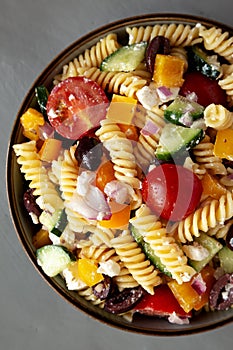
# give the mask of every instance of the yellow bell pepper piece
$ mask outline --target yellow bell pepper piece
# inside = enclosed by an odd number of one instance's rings
[[[109,220],[105,220],[99,221],[99,225],[106,228],[113,228],[111,229],[117,228],[121,229],[128,225],[130,217],[130,212],[131,210],[130,205],[125,204],[121,204],[114,202],[110,202],[109,204],[111,211],[112,215],[110,219]]]
[[[37,141],[39,138],[39,126],[40,126],[44,125],[45,121],[43,115],[35,109],[34,108],[30,108],[20,117],[20,122],[23,128],[23,135],[28,138],[28,139]]]
[[[221,185],[216,178],[208,173],[206,173],[203,177],[201,181],[202,181],[203,191],[203,195],[209,196],[213,198],[218,199],[224,194],[227,192],[226,188]]]
[[[107,118],[116,123],[120,123],[130,125],[134,116],[135,110],[137,104],[137,100],[133,98],[119,95],[113,94],[112,99],[107,112]]]
[[[38,249],[46,245],[52,244],[52,242],[49,237],[49,232],[47,230],[41,229],[33,236],[32,241],[32,243],[35,248]]]
[[[103,275],[102,274],[97,272],[98,266],[93,260],[85,258],[80,258],[82,259],[79,259],[77,264],[78,266],[78,274],[80,279],[90,287],[91,287],[100,282],[104,279]]]
[[[218,130],[217,133],[213,151],[215,155],[221,158],[225,158],[232,161],[233,159],[233,129],[226,129],[222,130]]]
[[[46,139],[43,144],[39,152],[40,159],[43,161],[50,162],[58,158],[62,146],[62,142],[61,140],[53,139]]]
[[[157,54],[156,57],[155,61],[153,79],[157,86],[176,87],[181,87],[184,81],[183,77],[185,62],[180,58],[174,56],[168,55]]]
[[[178,284],[177,281],[173,280],[168,283],[169,287],[173,293],[175,297],[184,311],[188,313],[189,312],[194,308],[197,302],[199,302],[199,294],[192,288],[191,283],[192,282],[186,282],[182,284]]]

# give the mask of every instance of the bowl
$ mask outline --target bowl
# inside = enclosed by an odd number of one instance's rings
[[[35,248],[32,243],[32,237],[35,232],[35,226],[30,218],[27,214],[23,205],[22,200],[25,187],[23,178],[16,160],[13,150],[13,145],[23,142],[25,139],[22,133],[22,129],[20,125],[20,116],[30,107],[35,105],[34,91],[37,86],[44,85],[50,89],[53,83],[54,77],[58,76],[62,72],[63,66],[69,62],[89,48],[96,44],[101,38],[105,37],[110,33],[116,33],[119,42],[123,44],[127,44],[128,38],[126,31],[126,27],[142,27],[173,23],[194,26],[199,23],[208,28],[215,27],[221,28],[223,32],[227,32],[233,35],[233,29],[228,26],[218,22],[204,18],[188,15],[164,14],[149,14],[124,19],[105,25],[87,34],[80,38],[65,49],[52,61],[36,79],[23,101],[15,120],[8,147],[7,166],[7,185],[8,201],[12,219],[16,232],[24,250],[36,270],[55,292],[79,310],[89,315],[95,319],[105,324],[122,330],[140,334],[156,336],[167,336],[188,335],[215,329],[216,328],[228,324],[233,321],[233,309],[225,311],[205,312],[201,312],[194,317],[189,324],[185,324],[179,325],[170,323],[164,319],[137,314],[131,323],[120,316],[108,313],[99,307],[91,303],[74,291],[68,290],[63,278],[59,275],[51,278],[46,275],[37,263],[36,252]]]

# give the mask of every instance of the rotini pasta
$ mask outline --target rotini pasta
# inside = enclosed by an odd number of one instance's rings
[[[78,76],[84,76],[90,79],[95,81],[105,90],[110,93],[114,93],[124,95],[130,97],[135,97],[137,91],[141,88],[147,84],[147,80],[133,74],[132,73],[118,72],[101,71],[95,67],[87,68],[83,67],[78,69]]]
[[[221,130],[226,129],[231,127],[233,123],[233,113],[226,109],[224,106],[220,105],[211,104],[205,108],[204,115],[204,119],[207,127],[211,127],[217,130]]]
[[[176,281],[180,284],[191,279],[192,276],[196,273],[194,269],[190,266],[188,264],[187,258],[184,254],[182,250],[178,245],[173,237],[167,235],[166,230],[162,225],[160,221],[158,221],[156,216],[152,214],[149,208],[144,204],[136,211],[134,218],[130,219],[130,223],[134,226],[143,237],[144,241],[150,245],[154,252],[156,256],[160,258],[162,264],[164,264],[164,270],[168,271]]]
[[[193,148],[192,152],[194,156],[195,160],[196,163],[203,167],[211,173],[214,174],[226,175],[226,171],[225,167],[222,162],[222,159],[214,155],[213,150],[214,146],[212,142],[211,144],[210,138],[207,134],[204,138],[198,145]]]
[[[141,249],[134,240],[131,235],[129,231],[123,231],[122,235],[111,240],[111,244],[115,249],[120,258],[128,269],[136,281],[149,293],[154,295],[154,287],[158,285],[162,282],[160,277],[158,275],[158,271],[155,270],[154,266],[150,264],[149,260],[147,260],[144,253],[142,253]]]
[[[189,25],[178,24],[180,25],[172,24],[168,25],[164,24],[163,25],[159,25],[143,27],[132,27],[134,28],[127,27],[126,30],[129,36],[129,44],[137,43],[143,41],[151,41],[155,37],[159,35],[163,36],[169,39],[172,46],[181,46],[181,47],[193,45],[201,42],[203,40],[199,36],[199,30],[198,26],[192,27]]]
[[[229,32],[222,32],[221,28],[212,27],[208,29],[201,25],[199,34],[203,39],[203,43],[206,49],[208,50],[212,50],[218,54],[223,57],[231,63],[233,63],[233,38],[229,36]]]
[[[194,213],[190,215],[185,219],[180,222],[177,229],[179,240],[183,243],[189,241],[193,241],[193,237],[198,237],[201,231],[206,232],[210,229],[215,227],[219,224],[224,224],[225,221],[229,219],[233,216],[233,200],[232,195],[229,191],[226,195],[222,195],[219,200],[213,199],[204,206],[197,209]]]

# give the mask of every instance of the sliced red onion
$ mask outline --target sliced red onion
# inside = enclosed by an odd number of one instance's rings
[[[204,293],[205,292],[207,287],[206,288],[206,284],[202,277],[203,276],[199,273],[196,277],[194,277],[191,285],[196,292],[200,295]]]
[[[186,126],[189,127],[193,124],[193,119],[191,115],[190,116],[190,112],[186,111],[180,119],[180,122]]]
[[[89,189],[91,184],[95,180],[95,176],[96,176],[94,172],[88,171],[84,171],[78,176],[76,192],[80,195],[83,196],[85,196]]]
[[[108,197],[109,199],[113,200],[118,203],[121,204],[129,203],[134,195],[134,191],[130,185],[123,183],[117,180],[113,180],[106,184],[105,189],[104,187],[104,192]]]
[[[233,173],[229,174],[228,173],[227,178],[231,180],[233,179]]]
[[[185,96],[186,98],[187,99],[192,102],[197,102],[198,98],[195,92],[191,92],[193,93],[190,93]]]
[[[150,120],[147,120],[144,126],[141,130],[141,134],[147,136],[153,135],[157,134],[160,129],[157,125]]]
[[[41,140],[45,140],[50,138],[54,138],[54,128],[47,122],[45,122],[43,126],[39,126],[39,137]]]
[[[161,86],[156,89],[158,97],[159,97],[161,103],[164,103],[171,100],[176,99],[174,98],[178,95],[179,89],[180,88],[168,88],[165,86]]]

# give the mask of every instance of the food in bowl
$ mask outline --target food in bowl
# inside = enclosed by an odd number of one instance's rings
[[[125,32],[129,42],[122,44],[114,32],[101,38],[98,42],[66,64],[61,72],[54,77],[53,86],[38,85],[35,90],[36,105],[28,107],[20,117],[21,127],[25,140],[12,146],[27,187],[22,200],[37,230],[32,239],[36,251],[37,263],[45,274],[52,278],[61,274],[68,289],[74,291],[110,314],[120,315],[131,323],[138,314],[167,318],[168,322],[182,325],[187,324],[200,312],[226,310],[232,307],[233,289],[233,193],[233,149],[232,145],[233,127],[232,97],[233,67],[233,38],[217,26],[208,28],[199,23],[193,26],[172,23],[141,27],[126,27]]]

